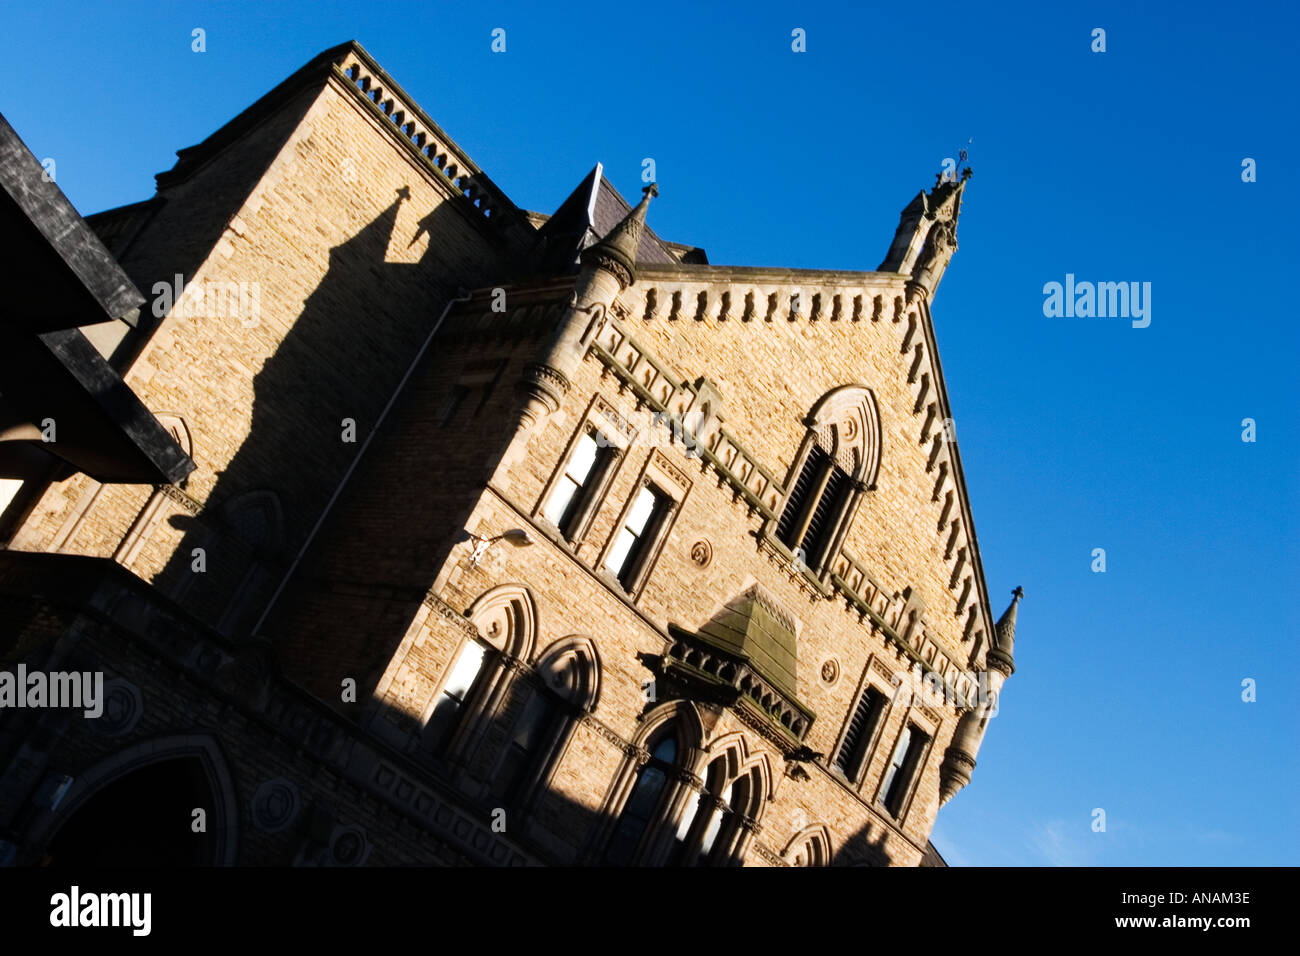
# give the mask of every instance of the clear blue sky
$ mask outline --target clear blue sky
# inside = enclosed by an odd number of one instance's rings
[[[318,2],[77,4],[4,2],[0,14],[9,78],[0,108],[38,157],[56,159],[58,183],[84,214],[151,196],[155,174],[323,48],[357,38],[522,208],[552,211],[597,159],[625,195],[636,196],[643,157],[654,157],[662,190],[651,224],[665,238],[705,246],[713,263],[871,270],[884,258],[901,209],[970,138],[973,169],[955,257],[934,303],[935,321],[995,614],[1023,584],[1017,664],[970,786],[942,811],[933,838],[952,864],[1299,864],[1297,533],[1297,202],[1285,166],[1300,161],[1294,98],[1296,4],[1165,3],[1135,11],[1136,4],[737,4],[730,13],[698,4],[475,4]],[[1045,318],[1042,286],[1069,273],[1085,280],[1152,282],[1151,326],[1135,330],[1126,319]],[[492,28],[506,28],[507,53],[489,51]],[[207,53],[191,52],[192,28],[206,29]],[[1107,52],[1090,52],[1093,28],[1107,30]],[[1241,182],[1243,158],[1257,160],[1258,182]],[[807,53],[791,52],[793,28],[806,29]],[[1242,418],[1256,419],[1257,442],[1242,442]],[[1257,681],[1257,703],[1241,701],[1243,678]],[[1091,572],[1093,548],[1106,549],[1106,573]],[[1107,832],[1092,832],[1093,808],[1107,811]]]

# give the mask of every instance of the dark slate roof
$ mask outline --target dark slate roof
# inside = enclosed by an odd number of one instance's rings
[[[922,867],[948,867],[948,865],[932,842],[927,842],[927,846],[919,865]]]
[[[775,686],[792,698],[796,697],[796,638],[793,620],[759,585],[754,585],[731,601],[700,629],[700,634],[723,648],[748,657],[753,667]]]
[[[598,163],[539,229],[534,255],[535,266],[542,274],[556,274],[576,269],[581,252],[595,244],[619,224],[633,208],[603,175],[603,166]],[[635,260],[639,263],[672,264],[683,261],[708,263],[704,251],[693,247],[670,244],[662,240],[647,226],[642,233]]]

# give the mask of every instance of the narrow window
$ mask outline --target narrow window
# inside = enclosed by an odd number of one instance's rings
[[[664,737],[652,751],[651,759],[640,769],[635,784],[622,812],[606,853],[606,862],[616,865],[626,865],[630,863],[664,794],[668,780],[667,774],[676,761],[677,748],[675,739],[670,735]]]
[[[545,741],[556,716],[555,700],[547,691],[532,689],[521,713],[514,726],[494,778],[493,785],[495,792],[508,802],[514,802],[519,795],[518,791],[526,771],[532,766],[538,755],[539,745]]]
[[[851,718],[841,746],[835,760],[835,766],[851,781],[856,782],[860,777],[871,741],[885,708],[886,697],[874,687],[868,687],[861,696]]]
[[[631,591],[635,585],[637,576],[647,554],[649,542],[653,540],[655,532],[671,506],[671,499],[652,486],[646,485],[639,490],[620,530],[605,560],[605,568],[614,573],[625,590]]]
[[[735,811],[732,802],[734,783],[729,781],[720,796],[721,806],[715,804],[709,807],[709,818],[699,849],[696,865],[707,865],[711,860],[718,837],[725,823],[729,823]]]
[[[432,749],[439,750],[447,743],[458,720],[464,711],[466,701],[484,665],[486,648],[476,641],[468,640],[454,661],[425,729],[425,740]]]
[[[597,441],[597,436],[590,432],[584,432],[573,451],[543,510],[543,514],[568,539],[572,539],[586,505],[599,481],[610,458],[610,448]]]
[[[797,534],[799,520],[806,511],[806,506],[815,489],[819,477],[829,459],[828,455],[820,446],[814,445],[809,454],[789,496],[777,528],[777,538],[791,550],[798,546],[801,535]]]
[[[913,726],[908,725],[900,737],[881,785],[882,801],[892,815],[898,818],[905,797],[910,787],[921,752],[928,741],[927,737]]]
[[[791,551],[802,549],[804,564],[816,569],[824,564],[838,527],[837,523],[852,489],[849,474],[819,445],[813,444],[791,491],[777,525],[776,536]]]

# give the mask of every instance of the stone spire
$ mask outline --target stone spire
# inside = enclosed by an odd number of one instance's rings
[[[903,211],[889,253],[876,271],[901,273],[910,277],[908,297],[918,294],[932,296],[957,246],[957,225],[965,186],[972,173],[970,167],[965,167],[959,176],[945,177],[943,173],[936,175],[936,184],[930,192],[919,192]]]
[[[944,805],[959,791],[969,783],[976,764],[976,758],[990,719],[998,713],[1001,690],[1005,681],[1015,670],[1012,656],[1018,605],[1024,593],[1020,586],[1013,590],[1013,600],[997,623],[994,644],[987,653],[987,673],[981,676],[980,692],[973,704],[961,717],[940,767],[940,806]]]
[[[996,643],[988,652],[989,662],[995,666],[1002,665],[1006,668],[1008,676],[1015,671],[1013,653],[1018,605],[1024,594],[1022,587],[1017,586],[1013,591],[1013,599],[996,624]]]
[[[583,252],[581,262],[609,270],[618,280],[621,290],[635,282],[635,259],[645,227],[646,214],[651,198],[658,195],[657,184],[652,183],[643,188],[643,198],[610,232],[597,243]]]

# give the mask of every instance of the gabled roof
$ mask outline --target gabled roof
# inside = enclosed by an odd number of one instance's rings
[[[598,162],[540,228],[534,252],[534,265],[544,275],[576,270],[580,254],[611,232],[633,208],[603,175],[603,166]],[[668,265],[684,261],[701,263],[708,262],[703,249],[664,242],[647,226],[642,232],[636,256],[636,262]]]

